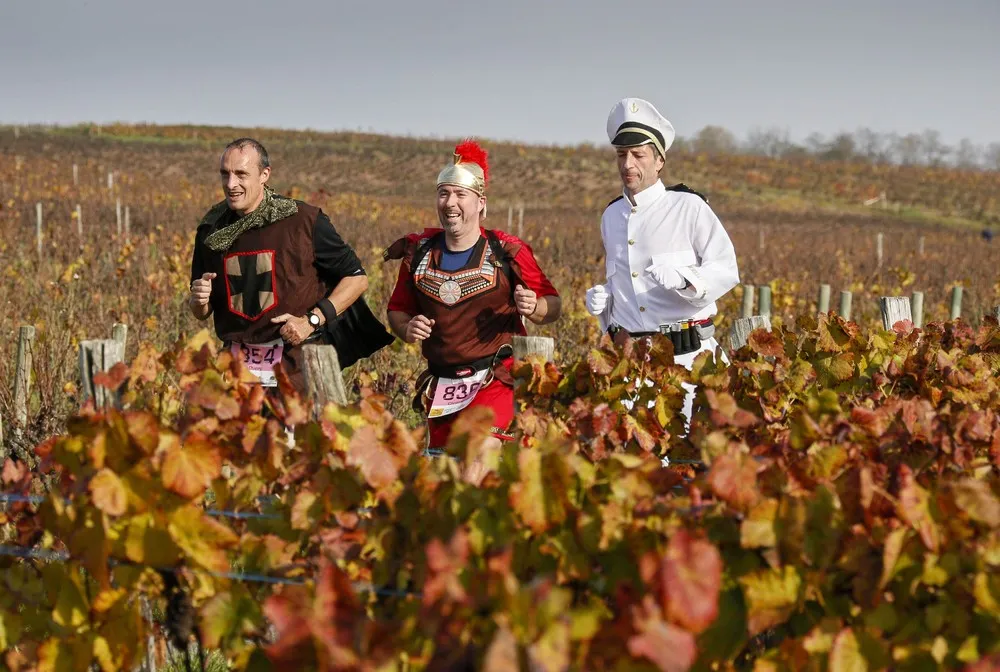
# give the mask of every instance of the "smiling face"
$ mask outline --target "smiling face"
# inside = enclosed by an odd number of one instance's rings
[[[651,144],[617,148],[617,162],[620,175],[623,185],[629,194],[636,194],[653,185],[659,178],[659,171],[664,167],[664,161]]]
[[[445,231],[453,236],[458,236],[480,226],[480,218],[486,204],[486,198],[469,189],[453,185],[445,185],[438,186],[437,195],[437,209],[440,222]]]
[[[242,148],[232,148],[225,152],[221,160],[220,177],[227,204],[229,208],[241,215],[245,215],[256,209],[263,199],[264,187],[270,175],[270,167],[261,168],[259,155],[253,147],[246,146]]]

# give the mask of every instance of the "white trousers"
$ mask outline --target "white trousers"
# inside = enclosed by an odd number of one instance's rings
[[[699,350],[681,355],[675,357],[675,363],[691,370],[695,359],[701,352],[708,351],[714,352],[718,345],[717,340],[713,337],[702,342]],[[682,436],[686,436],[690,426],[690,420],[693,410],[693,403],[696,391],[696,386],[689,383],[683,383],[683,387],[687,392],[682,410],[685,421],[685,428]],[[631,399],[626,399],[621,401],[626,410],[631,410],[633,403]],[[723,350],[722,358],[725,363],[730,363]],[[652,380],[646,379],[645,384],[649,386],[655,385]],[[650,401],[648,405],[652,409],[654,402]]]

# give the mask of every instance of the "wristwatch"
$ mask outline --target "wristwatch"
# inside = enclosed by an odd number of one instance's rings
[[[320,326],[320,317],[315,313],[309,312],[307,317],[310,325],[315,329]]]

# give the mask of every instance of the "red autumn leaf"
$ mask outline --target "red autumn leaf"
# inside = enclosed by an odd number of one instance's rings
[[[784,345],[779,336],[763,328],[757,328],[750,333],[746,343],[752,351],[762,356],[778,357],[784,353]]]
[[[906,319],[895,322],[892,326],[892,331],[901,336],[905,336],[910,334],[914,329],[913,321]]]
[[[716,547],[707,540],[694,538],[686,529],[681,529],[671,537],[662,562],[662,585],[666,602],[665,606],[667,619],[691,632],[698,634],[707,629],[715,620],[718,614],[718,601],[722,578],[722,559]]]
[[[628,639],[627,645],[629,653],[634,657],[647,659],[654,663],[661,672],[686,672],[693,665],[697,655],[695,635],[660,619],[656,613],[655,605],[648,595],[633,617],[637,634]]]
[[[929,506],[929,495],[917,482],[911,468],[904,464],[899,467],[899,514],[901,519],[918,531],[926,547],[932,551],[936,552],[939,545],[939,537],[936,524],[931,516]]]
[[[592,373],[599,376],[607,376],[613,371],[618,362],[618,357],[616,353],[602,349],[592,348],[587,356],[587,363]]]
[[[928,441],[932,440],[934,422],[936,415],[935,409],[927,399],[914,398],[905,400],[900,403],[902,421],[907,430],[913,438]]]
[[[736,401],[730,394],[705,388],[704,392],[711,411],[712,422],[718,426],[730,426],[740,428],[746,428],[751,427],[759,423],[759,419],[752,413],[739,407]]]
[[[118,362],[107,372],[99,372],[94,375],[92,381],[95,386],[99,386],[111,390],[117,390],[128,377],[129,371],[128,367],[122,362]]]
[[[382,489],[396,481],[398,477],[398,467],[391,452],[378,440],[375,428],[370,425],[365,425],[355,432],[349,445],[347,460],[347,465],[358,467],[369,485],[378,490]]]
[[[129,411],[124,414],[125,424],[130,438],[145,455],[152,455],[158,447],[160,426],[156,418],[147,412],[137,411]]]
[[[741,453],[736,454],[728,453],[719,457],[713,462],[707,477],[708,483],[714,494],[734,508],[738,510],[746,512],[759,500],[759,493],[756,486],[757,463],[751,457]]]
[[[265,616],[275,626],[278,636],[275,642],[265,648],[265,654],[274,666],[280,669],[295,670],[303,669],[340,670],[357,669],[361,660],[356,645],[359,626],[363,627],[365,618],[346,574],[332,563],[323,558],[317,578],[314,593],[311,597],[306,590],[296,587],[268,598],[264,605]]]
[[[884,414],[880,411],[875,411],[862,407],[852,407],[850,418],[851,422],[862,428],[868,435],[877,438],[883,435],[887,429],[888,421]]]
[[[21,461],[15,462],[12,458],[7,458],[4,462],[2,473],[2,480],[5,485],[9,485],[21,482],[29,472],[27,466]]]
[[[467,594],[458,574],[468,564],[469,552],[468,534],[461,528],[455,532],[447,547],[440,539],[435,538],[426,546],[425,550],[428,572],[428,577],[423,586],[422,597],[424,606],[430,606],[446,595],[451,601],[464,602],[467,598]]]

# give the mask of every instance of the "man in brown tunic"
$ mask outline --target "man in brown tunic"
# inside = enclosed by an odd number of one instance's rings
[[[275,387],[274,367],[279,363],[299,392],[304,392],[301,347],[304,343],[327,343],[336,347],[341,366],[345,368],[361,357],[368,356],[394,340],[361,298],[368,286],[367,275],[353,249],[343,240],[325,213],[314,206],[278,195],[266,184],[271,172],[267,152],[259,142],[250,138],[239,138],[225,147],[219,171],[225,199],[211,208],[198,227],[192,261],[189,308],[200,321],[214,315],[216,335],[256,374],[264,386]]]

